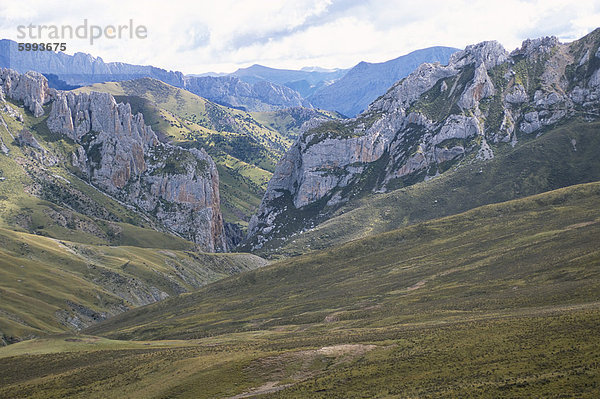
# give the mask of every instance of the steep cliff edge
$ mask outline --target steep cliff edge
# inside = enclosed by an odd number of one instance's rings
[[[354,198],[368,192],[383,192],[403,187],[438,176],[459,163],[493,158],[495,148],[515,147],[520,139],[531,137],[574,117],[592,120],[599,118],[600,72],[600,29],[571,44],[562,44],[552,37],[525,41],[522,47],[510,54],[496,42],[483,42],[453,54],[448,65],[423,64],[409,76],[396,84],[358,117],[346,121],[326,122],[308,127],[279,163],[258,211],[251,221],[248,242],[250,248],[258,249],[271,239],[286,237],[313,226],[328,218],[335,209]]]
[[[0,73],[0,85],[7,98],[22,102],[37,118],[44,115],[43,104],[51,102],[49,116],[44,120],[50,132],[66,137],[74,143],[74,149],[68,161],[79,175],[107,194],[154,218],[168,230],[198,244],[207,252],[223,251],[227,249],[220,207],[219,178],[215,163],[203,149],[185,149],[161,142],[151,128],[145,125],[142,114],[133,115],[129,104],[117,103],[110,94],[93,92],[77,94],[48,89],[47,82],[42,75],[32,72],[22,75],[10,70],[2,69]]]
[[[58,93],[53,103],[47,123],[50,130],[67,136],[79,145],[73,155],[73,163],[92,183],[108,193],[153,215],[168,228],[185,238],[202,245],[209,251],[218,251],[226,249],[220,208],[218,172],[214,163],[205,151],[195,149],[187,150],[160,142],[150,127],[145,125],[142,114],[133,115],[129,104],[118,104],[110,94],[93,92],[88,94]]]

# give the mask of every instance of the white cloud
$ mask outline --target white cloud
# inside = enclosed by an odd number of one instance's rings
[[[564,40],[573,40],[596,28],[600,17],[600,7],[595,0],[564,1],[560,0],[506,0],[502,1],[462,0],[449,1],[429,0],[414,1],[400,0],[299,0],[292,2],[284,0],[116,1],[93,1],[65,3],[51,0],[11,0],[0,3],[0,37],[16,39],[18,24],[80,24],[86,17],[91,25],[128,24],[129,18],[148,27],[148,38],[143,40],[100,40],[92,46],[86,40],[68,40],[68,52],[82,51],[101,57],[106,61],[119,61],[140,64],[148,64],[189,73],[212,71],[229,71],[256,63],[277,67],[298,68],[308,65],[331,67],[349,67],[362,60],[374,62],[384,61],[423,47],[438,45],[459,47],[485,40],[497,40],[510,50],[515,49],[525,38],[553,34]]]

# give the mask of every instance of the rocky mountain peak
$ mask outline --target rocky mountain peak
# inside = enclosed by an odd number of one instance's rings
[[[491,83],[487,77],[486,71],[506,61],[508,57],[508,53],[498,41],[488,41],[468,46],[464,49],[451,55],[448,65],[442,65],[438,63],[423,63],[413,72],[404,79],[395,84],[385,95],[371,104],[365,114],[376,112],[389,112],[400,109],[406,109],[425,92],[430,89],[441,79],[456,75],[466,66],[472,64],[476,65],[476,80],[480,83],[487,80],[486,89],[489,93]]]
[[[546,54],[550,52],[553,48],[560,44],[558,38],[554,36],[550,36],[541,38],[533,39],[528,39],[523,42],[521,47],[513,51],[510,55],[513,57],[520,55],[530,56],[534,54]]]
[[[226,250],[222,217],[220,211],[219,180],[216,165],[204,150],[188,150],[160,142],[153,130],[145,124],[142,114],[132,114],[130,104],[118,103],[111,94],[95,92],[86,93],[58,92],[46,124],[51,131],[67,136],[79,145],[73,156],[73,165],[96,186],[127,203],[134,204],[153,216],[172,231],[201,245],[209,251]]]
[[[453,54],[450,59],[449,66],[456,68],[460,68],[466,65],[473,63],[477,65],[483,63],[486,69],[490,69],[506,61],[509,54],[499,42],[495,41],[485,41],[480,43],[468,46],[463,50]]]

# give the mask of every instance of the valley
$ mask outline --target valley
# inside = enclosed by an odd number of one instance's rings
[[[567,44],[554,37],[528,39],[510,53],[497,41],[484,41],[464,48],[431,47],[380,63],[360,63],[352,68],[276,69],[256,64],[228,74],[184,74],[154,67],[104,61],[88,54],[28,53],[11,62],[20,69],[38,66],[38,72],[3,68],[16,42],[0,40],[0,398],[294,398],[597,397],[600,390],[600,28]],[[69,90],[50,87],[58,82]]]

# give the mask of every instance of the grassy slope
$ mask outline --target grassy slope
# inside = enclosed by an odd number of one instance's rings
[[[125,397],[227,397],[261,386],[272,397],[558,397],[563,394],[594,398],[600,388],[600,343],[600,251],[596,245],[600,237],[600,183],[589,183],[504,203],[481,207],[462,214],[426,222],[346,244],[330,250],[290,259],[209,285],[197,292],[171,299],[118,316],[89,330],[93,333],[122,338],[197,338],[187,341],[113,341],[85,336],[26,342],[0,350],[0,368],[3,379],[0,394],[46,397],[65,395],[80,397],[120,396]],[[277,392],[269,391],[267,382],[292,385]],[[41,371],[52,363],[54,372]]]
[[[117,100],[131,103],[135,113],[139,111],[144,114],[146,122],[152,126],[155,131],[163,133],[183,145],[193,145],[205,148],[218,164],[221,182],[222,211],[226,221],[245,225],[250,217],[257,208],[278,159],[291,144],[290,138],[256,120],[252,115],[246,112],[225,107],[211,102],[184,90],[176,88],[159,81],[147,78],[132,81],[104,83],[78,89],[79,92],[98,91],[109,92],[115,96]]]
[[[342,115],[334,111],[311,109],[296,108],[294,109],[288,109],[266,112],[252,112],[251,115],[260,123],[282,134],[292,140],[298,136],[302,124],[313,117],[318,117],[330,119],[343,119]]]
[[[507,144],[497,148],[495,159],[485,162],[465,163],[435,179],[384,194],[370,195],[363,199],[352,201],[345,207],[336,212],[336,216],[314,228],[285,241],[275,240],[267,245],[260,253],[270,255],[276,254],[295,255],[302,254],[312,249],[321,249],[371,235],[399,228],[417,222],[462,212],[475,207],[526,196],[575,184],[600,180],[600,159],[597,152],[600,147],[600,123],[583,123],[571,122],[531,140],[521,143],[514,149]]]
[[[81,305],[99,314],[106,312],[114,314],[129,308],[154,301],[166,295],[176,295],[233,274],[264,265],[260,258],[245,254],[203,254],[180,250],[148,248],[129,246],[110,247],[69,242],[4,229],[0,229],[0,290],[2,298],[0,305],[0,332],[6,337],[23,338],[32,335],[36,336],[71,330],[57,320],[56,311],[69,308],[67,301]]]
[[[457,215],[422,223],[349,243],[335,249],[281,261],[271,266],[218,283],[191,295],[167,301],[117,317],[91,331],[126,338],[196,337],[209,332],[263,328],[289,324],[319,323],[332,314],[345,325],[387,324],[386,319],[419,322],[442,317],[512,308],[583,302],[599,299],[600,287],[600,251],[595,244],[600,234],[600,183],[591,183],[509,202],[485,206]],[[164,312],[173,312],[178,315],[167,323],[160,316]]]

